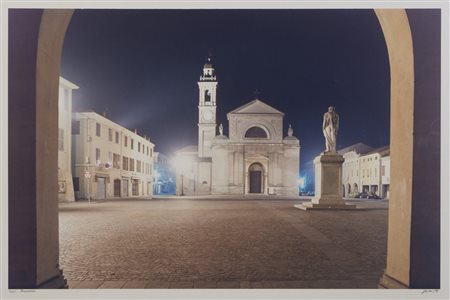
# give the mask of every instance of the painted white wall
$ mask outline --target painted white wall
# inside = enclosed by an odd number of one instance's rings
[[[71,202],[75,201],[75,198],[72,179],[71,160],[71,142],[72,120],[72,95],[73,91],[79,88],[78,86],[60,76],[59,79],[58,102],[58,198],[59,202]],[[62,148],[60,148],[60,139],[62,139]]]
[[[352,197],[361,191],[360,167],[360,163],[359,159],[360,155],[355,151],[351,151],[344,154],[343,156],[345,160],[342,166],[342,170],[343,174],[342,179],[343,179],[342,183],[345,188],[345,192],[344,197]],[[350,185],[350,192],[347,190]]]
[[[363,186],[369,186],[369,192],[370,190],[370,186],[377,186],[378,188],[377,195],[382,196],[382,185],[389,185],[390,183],[389,176],[390,178],[390,156],[386,156],[382,157],[380,153],[373,153],[365,155],[361,155],[352,150],[343,155],[344,159],[342,174],[343,176],[343,187],[345,187],[345,197],[353,197],[358,193],[363,191]],[[358,186],[358,191],[353,190],[355,182]],[[351,192],[348,194],[348,184],[351,188]],[[382,172],[384,166],[385,171],[384,176]]]
[[[73,113],[73,119],[80,122],[80,135],[73,135],[73,169],[74,177],[77,177],[79,181],[79,191],[75,192],[78,199],[86,199],[90,196],[94,199],[100,197],[97,195],[99,182],[98,178],[106,178],[106,198],[119,197],[114,192],[114,180],[120,180],[120,197],[133,197],[138,196],[153,197],[153,159],[154,144],[144,137],[123,127],[100,115],[93,112]],[[133,180],[138,180],[137,195],[133,195],[133,188],[132,184]],[[124,156],[128,158],[128,168],[124,170],[123,159]],[[118,164],[114,165],[114,154],[119,156]],[[96,133],[97,123],[100,127],[100,138]],[[100,156],[98,160],[96,158],[96,149],[100,149]],[[134,170],[131,170],[131,159],[134,159]],[[137,162],[141,161],[141,167],[138,171]],[[91,178],[86,178],[85,173],[90,173]],[[123,186],[126,180],[128,181],[128,186]],[[112,137],[110,141],[110,129],[112,134]],[[116,140],[116,132],[118,135],[118,140]],[[133,149],[130,147],[133,143]]]

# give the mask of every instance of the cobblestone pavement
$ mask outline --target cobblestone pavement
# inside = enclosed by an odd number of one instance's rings
[[[69,283],[69,288],[377,288],[377,284],[385,266],[386,252],[388,202],[383,200],[371,201],[367,200],[351,201],[363,209],[356,211],[305,211],[294,208],[294,204],[299,204],[304,200],[270,199],[239,199],[177,198],[111,200],[107,201],[66,203],[60,203],[60,264]]]

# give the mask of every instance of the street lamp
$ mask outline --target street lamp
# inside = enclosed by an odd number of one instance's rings
[[[175,167],[177,173],[180,174],[181,180],[181,191],[180,195],[184,197],[184,178],[186,174],[189,170],[191,166],[192,162],[192,159],[188,156],[182,156],[178,154],[177,155],[172,161],[172,163]]]
[[[88,195],[88,200],[90,204],[91,202],[91,179],[92,173],[90,169],[90,162],[88,157],[86,157],[85,160],[85,165],[86,165],[84,177],[88,180],[88,185],[87,189]]]
[[[182,171],[181,174],[181,194],[179,195],[184,196],[184,175]]]

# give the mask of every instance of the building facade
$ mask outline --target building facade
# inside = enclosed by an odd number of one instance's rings
[[[390,157],[391,156],[388,155],[381,157],[381,197],[384,198],[389,198],[390,196]]]
[[[343,195],[345,197],[351,197],[358,194],[360,190],[361,186],[360,177],[360,162],[359,160],[360,154],[353,150],[348,152],[343,155],[344,161],[342,168],[342,173]]]
[[[198,145],[188,146],[176,152],[177,194],[182,195],[223,194],[261,194],[298,195],[298,186],[300,151],[299,140],[293,136],[293,130],[289,127],[287,136],[283,137],[283,122],[284,114],[260,100],[256,99],[238,108],[227,114],[229,132],[229,136],[224,135],[222,123],[219,127],[219,134],[217,134],[216,114],[217,106],[216,96],[217,80],[212,64],[210,59],[204,66],[199,83],[199,100]]]
[[[60,76],[59,78],[58,105],[58,182],[58,200],[61,202],[71,202],[75,201],[75,197],[72,179],[71,156],[71,141],[72,119],[72,92],[80,87],[78,86]]]
[[[121,197],[153,197],[153,159],[154,145],[149,138],[141,136],[113,122],[105,117],[93,112],[73,113],[72,136],[72,158],[74,191],[77,199],[97,199]]]
[[[389,146],[374,149],[364,144],[360,143],[353,146],[348,147],[339,151],[339,153],[343,155],[344,159],[342,174],[343,182],[343,197],[353,197],[359,193],[363,192],[376,194],[382,198],[389,198],[389,180],[390,169]]]

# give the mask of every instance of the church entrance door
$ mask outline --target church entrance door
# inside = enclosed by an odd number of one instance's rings
[[[262,187],[263,171],[263,166],[258,163],[253,163],[249,168],[249,193],[262,193],[263,191]]]

